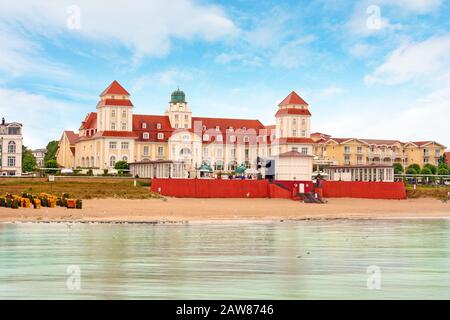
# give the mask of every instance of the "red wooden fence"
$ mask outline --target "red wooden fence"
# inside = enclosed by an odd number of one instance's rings
[[[192,179],[153,179],[151,190],[166,196],[185,198],[278,198],[291,199],[293,195],[292,189],[294,185],[294,181],[280,181],[288,190],[264,180],[236,180]],[[402,182],[356,182],[334,181],[322,181],[322,193],[324,198],[336,198],[340,197],[357,198],[382,199],[406,199],[406,191]],[[309,185],[305,186],[305,192],[312,192],[312,182],[303,182]],[[320,189],[315,191],[319,193]]]
[[[322,187],[323,189],[323,197],[328,198],[338,198],[342,197],[355,198],[382,199],[406,199],[406,191],[403,182],[358,182],[336,181],[323,181]]]

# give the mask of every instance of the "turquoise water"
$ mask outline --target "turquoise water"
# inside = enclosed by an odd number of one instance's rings
[[[331,221],[309,221],[282,223],[257,223],[162,225],[151,225],[19,224],[0,224],[0,298],[19,299],[28,298],[51,299],[234,299],[328,299],[332,298],[355,299],[405,299],[422,298],[450,299],[450,220],[374,221],[357,221],[335,220]],[[367,278],[372,276],[366,270],[380,270],[371,279],[368,290]],[[79,278],[74,270],[80,270]]]

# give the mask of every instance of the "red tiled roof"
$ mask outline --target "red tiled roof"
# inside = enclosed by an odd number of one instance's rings
[[[76,141],[79,137],[80,136],[72,131],[64,131],[64,132],[67,137],[69,141],[70,145],[74,145]]]
[[[311,116],[311,114],[309,110],[305,109],[298,109],[291,108],[287,109],[279,109],[275,115],[275,117],[277,117],[283,115],[304,115]]]
[[[257,133],[260,129],[264,129],[265,127],[259,120],[245,119],[216,118],[200,117],[192,117],[192,128],[195,122],[201,122],[202,126],[206,126],[206,129],[215,129],[218,125],[220,130],[223,134],[228,128],[232,127],[235,130],[241,129],[245,127],[247,129],[254,129]]]
[[[294,105],[308,105],[308,103],[304,100],[294,91],[292,91],[279,105],[279,106]]]
[[[80,128],[81,129],[96,129],[97,127],[97,114],[96,112],[92,112],[87,115]]]
[[[116,137],[133,138],[137,138],[137,136],[135,132],[119,131],[99,131],[93,136],[96,137]]]
[[[446,151],[448,152],[445,152],[445,156],[446,162],[449,166],[450,164],[450,151]]]
[[[99,95],[102,96],[108,94],[128,95],[131,95],[115,80]]]
[[[289,152],[282,153],[278,156],[281,157],[314,157],[311,155],[303,154],[297,151],[287,151]]]
[[[280,144],[285,143],[299,143],[310,144],[315,143],[313,142],[315,141],[310,138],[281,138],[277,140]]]
[[[97,105],[97,107],[102,106],[133,106],[132,102],[130,100],[124,99],[106,99],[104,100],[100,100]]]
[[[174,130],[171,126],[169,117],[164,115],[133,115],[133,130],[138,137],[139,141],[150,141],[154,142],[161,141],[161,142],[166,141],[170,138]],[[157,136],[158,133],[164,133],[164,139],[158,139]],[[143,133],[149,133],[149,139],[143,139]],[[157,129],[157,123],[161,124],[161,129]],[[143,123],[146,123],[147,128],[143,128]]]
[[[403,144],[403,143],[397,140],[391,140],[373,139],[357,139],[366,142],[367,144],[374,145],[387,145],[389,146],[397,144]]]

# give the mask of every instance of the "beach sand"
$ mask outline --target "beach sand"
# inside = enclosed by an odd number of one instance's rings
[[[97,222],[202,222],[238,220],[247,221],[279,221],[315,219],[384,219],[427,218],[450,218],[450,204],[434,199],[382,200],[354,199],[329,199],[327,204],[306,204],[296,201],[280,199],[191,199],[167,198],[165,202],[161,199],[141,200],[107,199],[83,200],[83,210],[68,209],[64,208],[16,209],[0,208],[0,222],[48,222],[75,221],[84,222],[88,221]]]

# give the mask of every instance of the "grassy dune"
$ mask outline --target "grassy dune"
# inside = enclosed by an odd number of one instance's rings
[[[409,185],[406,188],[408,198],[434,198],[439,199],[444,201],[448,200],[448,192],[450,192],[450,187],[448,186],[417,186],[416,190],[413,189],[413,186]]]
[[[2,195],[6,193],[19,194],[23,192],[37,194],[42,192],[49,193],[56,195],[60,195],[65,192],[69,194],[70,197],[82,199],[103,198],[143,199],[157,198],[161,197],[157,194],[153,193],[149,190],[149,183],[141,180],[137,182],[137,186],[135,188],[132,179],[68,179],[60,180],[50,183],[43,179],[0,179],[0,194]]]

